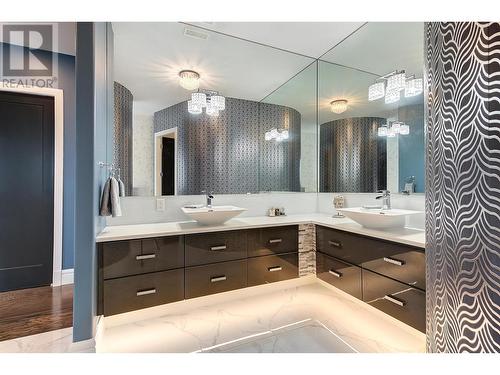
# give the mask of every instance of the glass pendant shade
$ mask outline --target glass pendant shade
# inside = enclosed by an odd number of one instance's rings
[[[422,93],[423,91],[423,80],[424,79],[421,78],[417,79],[411,79],[406,82],[405,93],[405,97],[410,97],[418,95]]]
[[[401,125],[401,126],[398,134],[404,135],[408,135],[410,131],[409,126],[405,124]]]
[[[333,101],[330,103],[331,111],[337,114],[340,114],[346,111],[348,107],[348,101],[344,99],[340,99],[342,100],[337,100]]]
[[[206,107],[207,103],[207,98],[205,93],[197,92],[191,94],[191,100],[193,103],[202,107]]]
[[[396,121],[392,123],[391,128],[394,133],[398,134],[400,131],[400,130],[402,123],[397,121]]]
[[[386,136],[389,138],[395,137],[396,135],[396,133],[391,129],[393,128],[388,128]]]
[[[188,112],[191,114],[201,114],[202,112],[202,107],[199,105],[195,103],[191,100],[189,100],[188,103]]]
[[[218,116],[219,112],[219,110],[213,106],[212,107],[211,103],[207,103],[206,109],[206,113],[207,115],[215,117]]]
[[[385,103],[388,104],[394,103],[400,100],[400,91],[387,91],[385,97]]]
[[[387,132],[388,128],[386,126],[382,126],[378,128],[378,136],[387,136]]]
[[[179,82],[180,86],[188,90],[194,90],[198,89],[200,84],[199,79],[200,81],[200,76],[197,72],[190,70],[183,70],[179,72]]]
[[[214,95],[210,97],[210,103],[216,108],[220,111],[223,110],[225,110],[225,97],[224,97],[220,95]]]
[[[289,131],[285,129],[285,130],[282,131],[281,134],[284,140],[288,139],[289,137]]]
[[[265,133],[265,140],[268,141],[272,140],[273,138],[270,131],[269,131]]]
[[[384,82],[379,82],[373,84],[369,86],[368,101],[373,101],[381,98],[384,97],[385,93],[385,87]]]
[[[399,91],[405,89],[406,81],[406,75],[404,71],[399,73],[394,74],[387,78],[387,86],[386,91],[388,92],[392,92]]]

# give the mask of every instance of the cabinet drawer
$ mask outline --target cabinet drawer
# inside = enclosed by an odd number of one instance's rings
[[[103,292],[103,311],[106,316],[158,305],[181,300],[184,298],[184,269],[176,269],[176,270],[157,272],[144,275],[139,275],[120,278],[104,281]]]
[[[274,255],[251,258],[248,259],[248,286],[252,286],[280,281],[298,277],[298,253],[292,253],[290,254]]]
[[[179,268],[184,267],[184,245],[182,236],[172,236],[139,240],[121,241],[104,243],[101,245],[102,257],[102,269],[104,279],[114,278]]]
[[[419,288],[425,290],[425,252],[403,246],[399,248],[395,247],[383,257],[362,263],[362,267],[390,277]]]
[[[367,303],[405,323],[425,333],[425,292],[402,283],[374,273],[370,271],[363,269],[362,273],[363,291],[363,300]]]
[[[318,252],[316,255],[316,269],[317,277],[353,296],[361,300],[362,298],[361,268],[357,266],[348,264],[340,261],[327,255]]]
[[[277,253],[298,252],[298,226],[282,226],[280,227],[275,227],[255,229],[248,232],[248,256],[250,257],[268,255],[272,255]]]
[[[247,260],[239,260],[237,261],[224,262],[213,264],[186,268],[185,273],[185,281],[186,285],[185,298],[193,298],[201,296],[223,292],[236,289],[247,287]]]
[[[198,234],[186,235],[185,240],[186,244],[185,248],[186,254],[186,266],[193,266],[240,259],[244,259],[247,257],[246,236],[246,231],[228,231],[226,232],[219,232]]]

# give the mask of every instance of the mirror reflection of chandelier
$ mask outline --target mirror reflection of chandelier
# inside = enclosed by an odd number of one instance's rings
[[[219,94],[219,92],[211,90],[199,89],[198,91],[191,94],[191,100],[188,101],[188,112],[191,114],[201,114],[204,108],[207,115],[215,117],[219,115],[219,111],[225,110],[225,97]]]
[[[421,94],[423,91],[423,78],[416,78],[414,75],[407,77],[404,70],[395,71],[380,77],[376,81],[376,82],[369,86],[368,93],[368,100],[371,101],[377,100],[383,98],[386,104],[394,103],[400,100],[402,91],[404,91],[404,98],[412,97]]]
[[[410,131],[409,126],[403,122],[398,121],[394,121],[389,123],[378,128],[378,136],[388,137],[390,138],[394,137],[399,134],[402,135],[408,135]]]
[[[265,140],[268,141],[274,140],[278,142],[280,142],[288,139],[289,137],[289,133],[288,129],[284,128],[279,129],[275,128],[270,130],[265,133]]]

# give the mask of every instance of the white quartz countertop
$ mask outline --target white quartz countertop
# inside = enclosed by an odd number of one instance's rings
[[[418,247],[425,248],[425,234],[423,230],[407,228],[384,230],[368,229],[347,218],[334,218],[329,214],[314,214],[292,215],[276,217],[270,217],[266,216],[234,218],[223,224],[214,226],[208,226],[200,225],[194,221],[171,222],[112,226],[105,227],[97,236],[95,241],[99,243],[112,241],[175,235],[212,232],[230,230],[247,229],[263,227],[305,224],[310,223],[386,240]]]

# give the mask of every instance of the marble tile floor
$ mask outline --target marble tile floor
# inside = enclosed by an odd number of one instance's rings
[[[244,353],[267,352],[425,352],[425,335],[315,278],[309,278],[307,283],[299,279],[204,297],[105,318],[100,325],[96,348],[96,352],[127,352],[131,353],[164,352],[184,353],[195,352],[233,352]],[[0,352],[71,352],[71,328],[0,342]]]

